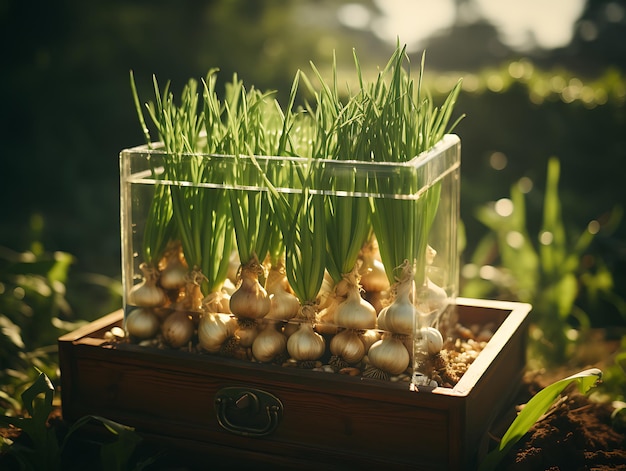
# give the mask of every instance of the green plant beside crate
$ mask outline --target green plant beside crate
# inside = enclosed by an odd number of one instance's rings
[[[547,178],[543,209],[543,222],[535,244],[528,230],[524,194],[519,184],[511,187],[510,212],[498,212],[492,203],[477,209],[476,216],[491,231],[480,241],[469,262],[475,267],[492,266],[494,273],[488,277],[473,276],[465,281],[462,291],[464,295],[471,297],[493,296],[531,303],[534,307],[531,315],[532,327],[530,336],[529,357],[532,367],[561,365],[571,359],[579,339],[583,339],[590,326],[589,315],[576,305],[584,277],[590,282],[591,273],[585,273],[582,263],[583,257],[595,237],[595,233],[586,228],[572,241],[568,239],[564,222],[561,215],[561,204],[558,192],[560,169],[559,159],[553,157],[548,161]],[[611,275],[603,271],[600,275],[606,277]]]

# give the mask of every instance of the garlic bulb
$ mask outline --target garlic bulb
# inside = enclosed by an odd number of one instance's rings
[[[403,373],[409,365],[410,360],[410,356],[408,351],[401,340],[392,335],[385,334],[382,339],[374,343],[370,348],[368,352],[368,358],[371,365],[381,370],[393,375],[397,375]]]
[[[356,364],[362,359],[366,351],[364,343],[357,333],[357,332],[351,329],[347,329],[339,332],[331,339],[329,347],[332,354],[341,358],[350,364]]]
[[[175,311],[166,318],[161,326],[161,330],[164,342],[173,348],[180,348],[187,345],[190,341],[194,332],[194,323],[190,315],[182,311]]]
[[[313,330],[312,324],[308,322],[301,322],[299,329],[289,337],[287,344],[287,349],[289,354],[293,359],[301,361],[316,360],[322,356],[325,350],[325,342],[322,336]]]
[[[425,344],[427,350],[429,354],[434,355],[438,353],[442,350],[443,346],[443,337],[440,331],[433,327],[425,327],[421,329],[422,338]]]
[[[260,362],[269,362],[273,360],[279,355],[286,351],[287,340],[286,336],[277,330],[275,322],[270,321],[262,328],[261,332],[257,335],[252,344],[252,353],[255,359]]]
[[[152,338],[159,331],[160,322],[157,316],[149,308],[136,308],[129,312],[125,320],[125,328],[129,335],[142,340]]]
[[[219,313],[204,313],[200,319],[198,329],[198,338],[199,344],[206,352],[215,353],[219,352],[222,345],[227,339],[233,336],[237,326],[236,319],[227,314]]]
[[[157,285],[158,277],[158,271],[153,267],[145,263],[142,263],[139,268],[143,273],[143,280],[139,284],[132,287],[128,294],[128,304],[131,305],[141,307],[156,307],[164,305],[167,301],[167,297],[163,289]]]
[[[258,280],[258,276],[260,268],[259,262],[253,262],[248,265],[241,268],[241,283],[234,293],[231,295],[229,303],[230,310],[237,318],[254,319],[259,319],[264,317],[269,311],[271,306],[271,302],[266,290],[261,285]]]

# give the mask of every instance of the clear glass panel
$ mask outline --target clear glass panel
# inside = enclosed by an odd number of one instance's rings
[[[263,156],[243,157],[190,154],[173,155],[143,146],[120,152],[122,263],[125,313],[132,341],[167,348],[184,348],[194,352],[227,355],[246,361],[273,362],[283,364],[306,363],[304,367],[349,370],[351,374],[386,380],[393,378],[421,385],[432,383],[419,371],[433,341],[431,327],[446,338],[447,315],[457,296],[459,261],[457,246],[457,226],[459,218],[460,142],[456,135],[448,135],[431,150],[406,162],[397,164],[363,161],[342,161]],[[311,253],[311,242],[298,232],[295,220],[305,213],[311,218],[324,218],[323,250],[301,262],[307,266],[324,263],[325,275],[315,299],[297,299],[300,312],[292,317],[267,315],[245,321],[229,312],[229,299],[241,281],[233,223],[236,214],[252,217],[246,211],[235,213],[248,205],[267,205],[273,215],[286,206],[295,223],[270,224],[287,253],[283,268],[295,283],[293,261],[305,253]],[[329,255],[336,243],[333,230],[346,223],[344,209],[357,207],[368,216],[349,223],[362,225],[369,237],[359,252],[360,298],[374,308],[373,321],[360,322],[351,315],[330,316],[328,308],[332,297],[338,304],[332,273],[346,274]],[[302,348],[287,349],[288,340],[305,323],[324,341],[321,355],[300,355]],[[169,316],[183,310],[190,320],[188,339],[182,334],[175,343],[166,333]],[[401,292],[406,292],[413,314],[409,319],[394,313],[381,317],[381,311]],[[252,343],[265,329],[272,329],[270,345],[281,345],[279,353],[251,347]],[[268,290],[272,280],[271,267],[266,263],[258,281]],[[378,288],[365,289],[367,270],[378,273]],[[293,303],[294,292],[287,276],[285,303]],[[411,283],[397,284],[391,283],[408,276]],[[302,316],[302,305],[307,305],[313,312]],[[284,336],[284,348],[273,332]],[[274,293],[274,302],[284,298]],[[413,261],[402,266],[403,259]],[[302,332],[311,340],[311,332]]]

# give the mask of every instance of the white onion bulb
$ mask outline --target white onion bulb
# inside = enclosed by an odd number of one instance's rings
[[[356,364],[362,359],[366,351],[364,343],[357,333],[357,332],[351,329],[346,329],[337,334],[331,339],[329,347],[332,354],[341,358],[350,364]]]
[[[410,359],[409,352],[401,340],[392,335],[385,335],[382,339],[374,343],[370,348],[368,352],[368,358],[370,363],[375,367],[390,374],[395,375],[403,373],[409,365]]]
[[[171,249],[165,258],[160,274],[159,281],[160,284],[164,289],[169,290],[182,289],[185,285],[185,281],[188,270],[188,266],[183,262],[179,246]]]
[[[377,330],[373,329],[369,329],[360,333],[359,336],[365,347],[366,353],[374,343],[380,339],[380,334]]]
[[[237,325],[236,319],[227,314],[219,313],[205,313],[200,319],[198,329],[198,338],[199,344],[206,352],[215,353],[219,352],[221,347],[226,340],[234,335]]]
[[[397,294],[391,304],[381,310],[378,316],[378,328],[398,334],[412,335],[415,328],[415,323],[419,312],[411,302],[409,296],[408,286],[399,286]]]
[[[287,343],[287,349],[289,354],[293,359],[301,361],[316,360],[322,356],[325,350],[325,342],[322,336],[313,330],[313,326],[308,322],[302,322],[297,331],[290,336]]]
[[[420,330],[426,346],[427,350],[429,354],[434,355],[438,353],[442,350],[443,346],[443,337],[441,333],[437,328],[431,327],[425,327]]]
[[[360,296],[359,288],[357,284],[350,286],[348,293],[347,298],[338,305],[335,311],[334,316],[335,323],[339,326],[349,329],[371,329],[376,327],[376,323],[377,317],[375,308],[368,302]]]
[[[235,335],[239,338],[239,344],[241,347],[248,348],[252,346],[255,340],[259,333],[258,326],[255,321],[245,321],[242,323],[238,323],[239,328],[235,331]]]
[[[277,269],[271,269],[266,284],[266,288],[267,292],[270,297],[270,307],[269,311],[265,317],[267,319],[282,320],[286,321],[296,316],[300,308],[300,303],[297,297],[287,289],[287,285],[286,276]]]
[[[194,332],[194,323],[190,315],[182,311],[175,311],[166,318],[161,327],[164,342],[173,348],[180,348],[188,344],[192,337]]]
[[[360,283],[364,290],[368,292],[378,292],[387,290],[390,286],[389,280],[385,271],[385,268],[381,261],[374,259],[370,259],[368,260],[364,259],[364,263],[361,269],[361,276]]]
[[[167,301],[167,297],[163,289],[157,285],[158,277],[158,271],[145,263],[143,263],[139,266],[143,273],[143,280],[138,284],[132,287],[128,294],[128,304],[130,305],[142,307],[156,307],[164,305]]]
[[[125,328],[130,336],[143,340],[153,338],[159,329],[160,322],[157,316],[149,308],[136,308],[129,312],[125,320]]]
[[[231,296],[229,303],[230,310],[237,318],[254,319],[259,319],[264,317],[269,311],[271,306],[271,302],[266,290],[261,285],[258,280],[258,264],[252,267],[242,267],[241,274],[241,283]]]
[[[255,359],[260,362],[270,362],[280,354],[286,351],[287,339],[285,335],[277,330],[275,322],[268,322],[254,340],[252,344],[252,353]]]

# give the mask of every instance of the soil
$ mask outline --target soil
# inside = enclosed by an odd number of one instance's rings
[[[508,454],[500,464],[499,469],[510,471],[543,470],[557,471],[594,470],[626,470],[626,427],[615,425],[612,416],[614,409],[610,403],[599,403],[574,390],[567,390],[551,409],[542,417]],[[517,401],[518,409],[543,387],[552,382],[535,373],[526,378]],[[510,424],[512,417],[508,417],[505,423]]]

